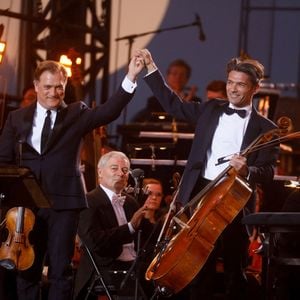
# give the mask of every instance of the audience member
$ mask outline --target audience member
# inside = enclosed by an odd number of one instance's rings
[[[88,208],[81,212],[78,228],[78,234],[83,244],[89,249],[93,256],[98,267],[104,275],[104,280],[107,285],[117,285],[117,277],[113,278],[113,270],[128,270],[136,258],[136,253],[134,241],[142,219],[146,212],[146,204],[140,208],[136,200],[123,192],[127,185],[130,167],[130,163],[129,158],[122,152],[116,151],[112,151],[103,155],[100,159],[98,165],[98,179],[99,185],[87,194]],[[83,251],[78,268],[75,282],[74,299],[84,299],[88,291],[87,289],[94,278],[95,274],[95,270],[90,257],[86,251]],[[116,286],[118,295],[124,294],[129,289],[120,290],[120,286]],[[134,295],[132,288],[131,295]]]
[[[278,152],[277,147],[268,147],[251,153],[246,157],[241,154],[258,136],[277,127],[274,123],[260,115],[252,104],[253,95],[258,91],[261,79],[263,78],[264,68],[258,61],[250,59],[234,58],[227,63],[227,92],[228,100],[212,100],[197,104],[191,102],[186,103],[164,83],[163,77],[157,68],[148,49],[136,50],[135,55],[143,60],[148,73],[144,79],[154,94],[168,112],[175,116],[197,124],[191,150],[183,175],[178,197],[182,206],[188,205],[191,199],[210,183],[218,184],[216,180],[227,168],[232,171],[225,174],[238,176],[243,180],[248,182],[252,189],[252,196],[243,211],[254,211],[256,183],[264,185],[272,181]],[[225,299],[244,299],[246,295],[246,282],[244,274],[248,248],[248,235],[245,227],[240,223],[244,212],[241,210],[232,222],[224,228],[204,266],[188,286],[187,289],[191,296],[186,299],[209,299],[213,298],[217,254],[221,251],[224,264],[225,288]],[[228,160],[220,161],[224,157],[229,157]],[[189,209],[194,208],[190,204]]]
[[[86,208],[86,200],[79,167],[79,156],[83,137],[93,129],[111,122],[119,116],[123,107],[132,99],[135,86],[136,75],[143,66],[139,59],[133,58],[130,63],[127,75],[116,93],[101,106],[90,109],[82,102],[76,102],[66,106],[64,101],[67,78],[67,72],[62,65],[54,61],[44,61],[39,64],[34,75],[34,84],[37,95],[37,101],[28,106],[12,111],[8,116],[0,138],[0,163],[4,165],[17,165],[21,159],[22,166],[31,169],[49,202],[50,208],[37,208],[31,242],[34,246],[35,257],[33,266],[27,270],[18,272],[17,277],[18,300],[39,300],[41,278],[45,254],[49,257],[49,266],[48,279],[50,284],[48,298],[50,300],[66,300],[70,298],[72,291],[72,273],[71,262],[80,209]],[[16,151],[22,144],[22,153]]]

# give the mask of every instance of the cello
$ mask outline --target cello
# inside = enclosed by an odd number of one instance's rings
[[[229,225],[246,204],[252,194],[252,190],[244,178],[240,177],[233,168],[229,166],[202,190],[184,207],[169,221],[169,228],[173,228],[175,223],[180,226],[181,230],[172,237],[168,236],[164,239],[160,250],[151,263],[148,268],[145,275],[146,280],[153,280],[160,290],[166,294],[175,294],[184,288],[202,269],[214,247],[215,243],[227,225]],[[274,129],[261,135],[250,144],[240,155],[245,156],[254,151],[277,144],[284,139],[276,137],[286,133],[290,123],[284,118],[279,122],[283,125],[281,129]],[[178,222],[178,216],[188,209],[196,206],[191,217],[187,223],[182,222]],[[296,138],[300,138],[300,133],[297,132],[286,137],[286,139]]]
[[[5,222],[8,233],[7,240],[3,242],[0,248],[0,264],[7,269],[16,269],[22,271],[30,268],[33,264],[35,256],[33,248],[28,239],[28,233],[32,230],[35,221],[35,217],[33,213],[30,209],[23,207],[13,207],[7,211]]]

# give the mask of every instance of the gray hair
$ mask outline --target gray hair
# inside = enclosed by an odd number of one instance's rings
[[[108,161],[113,157],[120,157],[125,159],[128,163],[128,164],[130,168],[130,161],[128,157],[122,152],[118,151],[111,151],[101,156],[101,158],[99,159],[97,167],[100,168],[101,168],[105,167]]]

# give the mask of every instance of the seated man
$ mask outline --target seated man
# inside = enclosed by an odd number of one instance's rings
[[[108,285],[116,283],[115,280],[110,278],[109,270],[128,270],[136,257],[136,253],[134,243],[135,234],[146,211],[146,206],[139,207],[135,199],[127,195],[125,195],[123,191],[127,184],[130,167],[130,163],[128,158],[124,153],[116,151],[112,151],[103,155],[98,162],[98,179],[99,185],[87,194],[88,208],[81,212],[78,229],[78,234],[82,242],[91,252],[100,271],[104,278],[104,282]],[[87,293],[87,289],[94,278],[95,272],[91,259],[86,251],[83,251],[78,268],[75,281],[74,299],[84,299]]]

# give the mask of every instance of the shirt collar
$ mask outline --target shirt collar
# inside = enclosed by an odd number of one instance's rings
[[[101,184],[100,185],[100,186],[104,191],[107,195],[111,202],[112,200],[113,195],[117,194],[113,191],[105,187]]]
[[[37,100],[37,111],[40,113],[47,114],[45,113],[49,110],[52,112],[56,112],[57,110],[58,109],[48,109],[44,108]]]
[[[247,112],[251,112],[252,110],[252,106],[250,105],[243,107],[237,107],[235,106],[231,103],[229,103],[229,107],[233,109],[240,110],[246,110]]]

